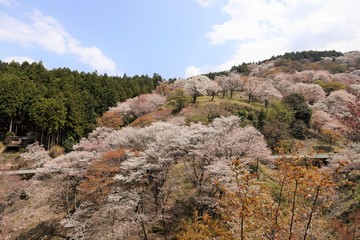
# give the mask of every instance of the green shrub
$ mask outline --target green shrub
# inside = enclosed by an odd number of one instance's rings
[[[63,146],[66,153],[71,152],[73,147],[76,143],[76,140],[72,137],[71,136],[69,137],[63,142]]]
[[[307,128],[304,122],[300,120],[297,120],[293,125],[291,129],[291,133],[296,139],[303,140],[305,139],[305,135],[307,130]]]

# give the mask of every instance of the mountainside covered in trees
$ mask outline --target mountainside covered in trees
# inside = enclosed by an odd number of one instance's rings
[[[30,145],[19,156],[3,152],[1,168],[26,169],[42,168],[42,172],[31,175],[0,176],[2,186],[0,194],[0,236],[5,239],[353,239],[360,238],[360,52],[339,53],[334,51],[322,52],[309,51],[282,55],[256,64],[242,64],[224,72],[208,74],[169,82],[163,81],[156,75],[152,78],[112,78],[95,74],[100,89],[118,94],[119,84],[125,81],[127,86],[145,81],[151,85],[123,98],[110,98],[99,111],[95,129],[77,143],[69,153],[58,157],[37,144]],[[70,78],[92,94],[85,77],[94,75],[69,72]],[[52,99],[50,85],[64,81],[54,70],[48,72],[53,78],[52,84],[46,85],[43,98]],[[20,115],[6,115],[6,127]],[[67,100],[66,88],[61,83],[62,99]],[[118,88],[107,88],[112,81]],[[148,93],[133,97],[142,91]]]
[[[161,76],[156,74],[152,77],[144,76],[124,77],[110,77],[106,75],[98,75],[97,72],[88,73],[73,71],[67,68],[47,70],[41,62],[29,64],[25,62],[21,64],[14,62],[10,63],[0,62],[0,138],[4,139],[8,135],[15,135],[23,136],[29,132],[35,132],[39,141],[48,147],[77,141],[94,129],[97,117],[101,116],[108,108],[113,106],[118,102],[134,97],[142,93],[150,93],[162,80]]]

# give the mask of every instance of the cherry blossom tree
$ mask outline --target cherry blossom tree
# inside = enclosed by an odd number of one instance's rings
[[[185,168],[186,173],[197,193],[197,196],[201,196],[202,194],[206,193],[210,194],[213,190],[211,185],[205,185],[210,181],[210,177],[207,173],[206,167],[210,165],[214,158],[210,151],[211,151],[211,142],[215,134],[213,129],[197,123],[191,125],[185,129],[186,133],[189,143],[187,147],[188,154],[183,160],[183,164]]]
[[[99,157],[96,153],[92,152],[82,151],[73,151],[69,153],[56,158],[44,164],[44,168],[53,169],[57,169],[64,170],[69,169],[76,170],[80,172],[85,171],[91,162],[93,160],[99,158]]]
[[[206,95],[208,89],[211,83],[211,81],[208,77],[201,75],[197,76],[195,76],[188,79],[184,82],[184,88],[187,93],[192,96],[193,100],[193,103],[195,103],[197,99],[197,97],[202,95]]]
[[[352,94],[356,96],[359,101],[360,99],[360,84],[352,84],[351,86],[350,84],[349,90]]]
[[[142,223],[147,220],[146,216],[140,213],[139,206],[141,203],[141,197],[135,190],[127,190],[122,187],[114,187],[110,192],[107,198],[101,205],[97,206],[92,202],[86,201],[80,204],[74,213],[61,221],[60,224],[67,229],[67,236],[76,239],[82,240],[94,238],[121,239],[136,239],[134,240],[146,239],[148,232],[144,232]],[[94,213],[94,207],[99,209]]]
[[[342,73],[338,73],[331,76],[333,81],[335,82],[339,82],[345,85],[345,86],[349,86],[353,84],[356,84],[360,82],[360,76],[359,76],[355,74]]]
[[[226,78],[227,77],[223,75],[221,76],[216,76],[214,80],[221,88],[222,93],[222,97],[224,98],[228,90],[227,82]]]
[[[340,129],[342,128],[342,124],[334,117],[331,117],[331,115],[321,110],[314,110],[312,116],[312,126],[317,133],[320,134],[321,130],[324,129]]]
[[[313,105],[315,109],[320,109],[332,115],[336,114],[340,116],[343,116],[347,114],[349,110],[347,104],[356,101],[356,97],[353,95],[349,93],[344,90],[338,90],[340,91],[335,91],[333,92],[327,97],[321,101],[320,101]]]
[[[233,93],[238,90],[242,90],[244,85],[244,79],[242,79],[240,74],[230,73],[226,78],[227,89],[229,90],[230,94],[230,98],[234,97],[233,96]]]
[[[223,93],[223,97],[225,97],[225,95],[228,91],[230,94],[230,98],[232,98],[234,92],[238,90],[242,90],[244,85],[244,80],[241,74],[231,73],[227,76],[216,76],[214,80],[215,80],[222,89]]]
[[[347,106],[348,108],[348,114],[344,115],[339,118],[342,123],[347,126],[346,135],[347,137],[353,141],[360,142],[360,101],[356,101],[358,102],[349,102]]]
[[[254,96],[260,99],[265,102],[266,105],[270,99],[275,99],[279,100],[283,97],[279,90],[275,88],[271,80],[270,79],[265,82],[261,83],[259,87],[255,89],[254,94]]]
[[[149,94],[142,94],[137,97],[129,99],[124,102],[120,103],[118,103],[117,107],[111,108],[108,110],[111,111],[118,112],[124,114],[133,114],[138,117],[144,114],[148,113],[153,110],[165,103],[166,99],[167,98],[159,94],[153,93]]]
[[[27,161],[27,162],[31,162],[32,166],[36,168],[36,167],[40,167],[51,160],[51,158],[48,151],[46,151],[44,147],[40,145],[39,144],[37,141],[36,143],[28,145],[25,150],[26,151],[22,153],[19,155]]]
[[[77,151],[85,151],[89,152],[96,151],[105,151],[107,147],[105,142],[104,140],[110,136],[114,131],[114,129],[113,128],[103,127],[98,127],[89,134],[87,138],[85,138],[81,139],[79,143],[74,146],[73,149]]]
[[[282,95],[287,94],[286,90],[290,87],[295,84],[295,81],[293,80],[291,75],[282,73],[280,73],[273,77],[273,83],[274,87],[280,91]]]
[[[331,78],[331,74],[327,71],[321,70],[317,70],[319,71],[314,71],[312,79],[313,81],[316,80],[320,80],[324,82],[325,83],[326,83],[330,82],[332,77]]]
[[[251,126],[247,126],[243,128],[238,127],[221,136],[216,139],[214,149],[214,153],[217,157],[225,159],[230,162],[239,159],[245,160],[250,159],[260,158],[264,158],[269,155],[269,151],[263,138],[262,134],[255,128]]]
[[[78,205],[74,214],[70,212],[67,220],[62,223],[75,231],[77,228],[85,240],[90,228],[102,226],[110,230],[109,237],[118,235],[134,239],[141,238],[149,239],[152,234],[150,230],[153,226],[161,224],[162,228],[162,234],[166,237],[171,223],[168,219],[172,214],[168,206],[170,200],[176,191],[179,181],[172,173],[179,165],[183,166],[185,175],[190,181],[196,192],[196,200],[198,204],[209,206],[216,203],[211,197],[222,193],[222,186],[231,186],[231,179],[227,177],[231,171],[232,162],[237,159],[245,166],[254,160],[265,159],[269,153],[262,135],[253,127],[240,127],[240,117],[232,116],[216,118],[210,125],[194,124],[188,126],[162,122],[157,122],[142,128],[125,127],[119,130],[115,130],[111,128],[99,127],[85,139],[75,146],[75,151],[55,159],[46,167],[76,168],[87,173],[78,188],[81,194],[91,195],[101,193],[102,200],[110,190],[107,201],[101,207],[101,211],[111,217],[106,226],[102,223],[86,221],[80,224],[79,214],[90,210],[85,206]],[[121,160],[117,160],[117,153],[121,153]],[[98,187],[104,191],[95,191]]]
[[[261,85],[261,81],[259,79],[252,77],[248,77],[246,81],[244,86],[246,95],[248,96],[248,101],[249,103],[254,100],[254,96],[256,91],[260,86]]]
[[[208,95],[212,96],[211,100],[209,101],[213,101],[215,97],[216,94],[222,90],[222,89],[218,84],[217,82],[213,81],[211,81],[208,87],[207,91]]]
[[[187,171],[192,182],[199,196],[204,193],[212,195],[218,191],[218,187],[212,184],[209,185],[210,179],[226,182],[226,172],[223,171],[229,168],[234,160],[240,159],[245,164],[251,160],[261,159],[266,157],[270,153],[260,132],[252,127],[246,127],[242,128],[239,126],[240,118],[232,116],[227,118],[223,117],[215,119],[209,128],[199,124],[192,124],[189,129],[189,135],[191,146],[189,146],[188,163],[184,166],[188,166]]]
[[[325,99],[325,93],[322,88],[322,87],[316,84],[308,84],[302,83],[298,83],[292,86],[287,89],[288,93],[298,93],[302,94],[309,103],[309,104],[313,105],[317,101]]]

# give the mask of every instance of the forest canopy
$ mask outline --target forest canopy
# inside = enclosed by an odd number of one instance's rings
[[[113,107],[117,103],[136,96],[142,93],[150,93],[162,81],[162,77],[156,73],[151,77],[145,75],[129,77],[125,75],[121,77],[112,77],[105,75],[100,75],[96,72],[89,73],[73,71],[68,68],[59,68],[48,71],[41,62],[30,63],[26,62],[21,64],[14,62],[8,63],[0,61],[0,136],[3,140],[7,135],[18,135],[22,136],[29,132],[35,132],[39,141],[49,147],[54,144],[61,145],[68,139],[78,140],[94,129],[97,117],[101,116],[109,107]]]

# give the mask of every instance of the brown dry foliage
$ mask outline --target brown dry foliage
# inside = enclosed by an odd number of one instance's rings
[[[65,153],[65,149],[63,147],[56,145],[57,146],[52,146],[49,151],[50,156],[53,158],[55,158],[64,154]]]
[[[214,219],[206,213],[203,216],[199,215],[198,211],[194,212],[193,220],[190,222],[183,222],[183,226],[184,230],[176,235],[176,239],[183,240],[203,240],[210,239],[229,240],[234,239],[231,233],[228,228],[223,221]]]
[[[349,223],[344,223],[337,219],[333,219],[330,223],[329,225],[331,234],[337,238],[338,239],[345,239],[354,240],[359,239],[360,235],[360,209],[358,209],[358,210],[351,214],[348,219]]]
[[[121,116],[118,112],[112,111],[107,111],[109,112],[105,112],[101,117],[97,119],[97,124],[100,126],[107,127],[111,128],[118,129],[124,124]]]
[[[110,192],[111,188],[111,184],[114,182],[113,177],[120,171],[120,167],[126,156],[126,153],[124,149],[120,149],[104,153],[101,159],[93,161],[89,167],[84,180],[80,183],[79,188],[81,195],[85,200],[90,199],[96,202],[100,201],[104,197]]]
[[[171,116],[172,118],[172,111],[173,110],[169,109],[163,108],[165,109],[159,109],[151,113],[151,116],[156,120],[165,121],[169,119]]]
[[[129,125],[129,126],[134,127],[141,127],[139,128],[151,125],[151,124],[156,121],[155,120],[151,115],[147,114],[147,115],[142,116],[138,118]]]
[[[169,96],[170,91],[171,91],[170,85],[166,83],[162,83],[156,87],[155,92],[156,93],[163,96]]]

